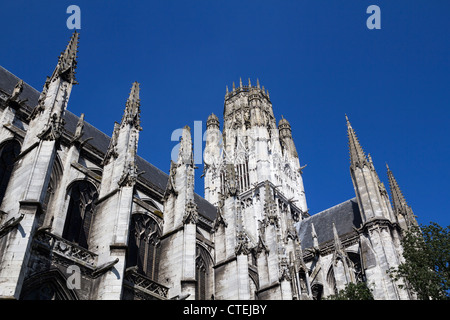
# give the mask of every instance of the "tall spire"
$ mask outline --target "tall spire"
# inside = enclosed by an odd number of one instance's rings
[[[386,164],[390,190],[391,192],[392,200],[395,214],[396,214],[398,218],[401,214],[405,219],[407,228],[408,227],[413,224],[417,224],[412,210],[410,206],[408,205],[404,196],[392,172],[387,164]]]
[[[55,76],[59,76],[63,77],[66,81],[74,83],[72,84],[77,84],[75,77],[75,71],[77,64],[77,55],[78,49],[79,33],[75,31],[72,35],[70,40],[65,50],[60,55],[58,63],[52,76],[52,78]]]
[[[354,130],[351,125],[347,115],[345,115],[347,123],[347,131],[349,147],[351,167],[353,168],[356,167],[362,167],[367,163],[367,159],[363,150],[361,146]]]
[[[124,114],[122,118],[121,125],[122,127],[126,124],[130,124],[140,130],[140,105],[139,90],[140,90],[138,82],[134,82],[131,89],[129,96],[127,100]]]

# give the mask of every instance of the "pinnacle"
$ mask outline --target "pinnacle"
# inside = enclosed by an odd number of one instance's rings
[[[260,87],[260,83],[258,77],[256,80],[256,86],[252,85],[251,78],[248,78],[248,85],[243,85],[242,77],[239,77],[239,83],[237,86],[233,80],[231,93],[237,92],[248,91],[249,91],[256,88],[260,90],[266,97],[268,99],[270,99],[269,94],[269,90],[264,89],[264,86]],[[227,84],[226,86],[226,95],[230,94],[230,91]]]
[[[386,163],[388,179],[392,197],[394,202],[394,207],[396,204],[405,203],[406,205],[406,201],[398,184],[392,172]]]
[[[346,115],[347,125],[347,131],[349,147],[351,165],[354,166],[363,166],[366,162],[366,157],[362,147],[360,144],[356,134],[350,123],[347,116]]]
[[[77,32],[75,30],[70,39],[68,44],[65,49],[60,55],[57,66],[52,76],[52,77],[57,76],[63,76],[66,80],[71,81],[75,84],[77,83],[75,79],[75,71],[77,63],[76,58],[77,60],[79,33]]]
[[[405,198],[392,172],[386,163],[387,168],[387,172],[389,183],[389,187],[391,192],[392,200],[394,211],[397,215],[399,214],[403,215],[406,220],[407,225],[416,224],[416,222],[412,210],[407,203]]]
[[[132,86],[128,99],[127,98],[124,114],[122,118],[122,126],[126,121],[126,123],[133,124],[136,128],[140,128],[140,103],[139,92],[140,90],[139,83],[135,81]]]
[[[192,165],[194,164],[193,159],[192,140],[190,127],[187,125],[183,127],[181,139],[180,141],[180,145],[177,163],[180,164],[188,164]]]
[[[140,85],[137,81],[133,82],[129,97],[128,101],[129,100],[132,100],[134,102],[138,102],[140,101],[139,96],[139,92],[140,90],[139,85]]]

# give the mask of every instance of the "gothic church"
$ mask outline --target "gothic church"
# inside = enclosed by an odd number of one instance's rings
[[[255,299],[318,300],[336,293],[349,283],[366,282],[376,299],[415,299],[409,289],[392,281],[386,271],[402,262],[401,238],[404,231],[417,223],[391,171],[387,169],[391,198],[380,180],[370,157],[365,154],[351,124],[347,119],[350,172],[356,196],[320,213],[309,214],[302,178],[302,169],[289,122],[282,117],[277,124],[268,91],[258,83],[233,86],[225,95],[222,128],[219,118],[213,114],[208,117],[203,177],[205,182],[204,198],[194,192],[194,163],[190,127],[184,127],[177,160],[171,161],[170,172],[166,174],[139,156],[137,150],[141,127],[140,114],[139,83],[132,84],[120,123],[115,122],[111,138],[84,120],[84,113],[77,117],[67,109],[73,85],[77,84],[75,76],[79,33],[75,32],[57,62],[56,67],[39,92],[0,66],[0,298],[38,300],[105,300],[230,299],[251,300]]]

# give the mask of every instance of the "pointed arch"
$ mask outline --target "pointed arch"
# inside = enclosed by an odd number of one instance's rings
[[[130,222],[128,242],[128,250],[126,263],[126,267],[137,267],[137,272],[146,276],[153,280],[157,279],[158,275],[160,252],[160,245],[161,229],[157,221],[150,215],[142,213],[133,213]]]
[[[323,285],[319,282],[314,282],[311,287],[312,295],[312,296],[314,300],[321,300],[323,296]]]
[[[201,242],[197,241],[196,248],[196,294],[195,296],[196,300],[206,300],[208,296],[211,279],[211,268],[213,261],[211,254],[207,248]]]
[[[329,290],[332,294],[336,295],[338,292],[337,288],[335,275],[333,265],[332,263],[327,274],[327,282]]]
[[[70,198],[63,233],[62,237],[65,239],[75,243],[86,249],[88,248],[88,244],[90,228],[92,223],[95,210],[95,203],[98,198],[98,192],[96,186],[88,180],[76,180],[69,185],[67,194]]]
[[[11,177],[14,166],[16,159],[20,153],[21,147],[20,143],[14,139],[10,139],[5,141],[0,144],[0,204],[1,204],[5,195],[8,184]]]
[[[78,297],[74,290],[69,289],[66,283],[67,280],[60,270],[54,268],[53,270],[41,272],[25,280],[21,291],[20,300],[78,300]]]

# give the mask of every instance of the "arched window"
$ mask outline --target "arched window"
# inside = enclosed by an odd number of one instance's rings
[[[201,258],[197,258],[196,261],[196,278],[197,282],[196,291],[196,299],[199,300],[205,300],[206,298],[206,288],[207,278],[206,265],[205,261]]]
[[[338,292],[336,284],[336,280],[335,278],[333,266],[330,266],[329,273],[328,271],[327,277],[327,281],[330,291],[331,289],[332,294],[336,295]]]
[[[136,266],[138,273],[142,274],[153,280],[157,280],[157,274],[159,259],[160,237],[161,233],[156,221],[151,217],[145,214],[133,214],[130,227],[128,246],[129,249],[127,257],[127,267],[132,267]]]
[[[3,144],[0,148],[0,204],[2,203],[6,190],[8,183],[9,182],[14,165],[16,157],[19,155],[21,147],[18,141],[14,140],[9,140]]]
[[[314,283],[311,287],[312,295],[313,299],[316,300],[321,300],[322,298],[323,292],[323,288],[322,284],[318,283]]]
[[[63,233],[63,238],[73,242],[87,249],[88,247],[88,241],[90,228],[93,218],[95,207],[95,202],[99,196],[96,188],[92,183],[83,180],[75,182],[70,188],[68,193],[70,196],[70,200]]]
[[[77,296],[73,290],[68,289],[65,277],[59,270],[52,270],[36,274],[30,278],[25,279],[20,296],[19,300],[78,300]]]
[[[208,282],[209,284],[208,278],[210,273],[209,266],[211,266],[212,261],[209,252],[201,245],[197,244],[196,247],[196,300],[206,300],[208,296]]]

